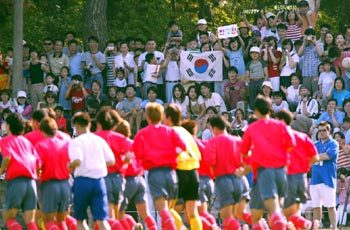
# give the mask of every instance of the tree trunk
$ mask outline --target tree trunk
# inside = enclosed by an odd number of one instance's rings
[[[15,94],[20,90],[24,89],[23,80],[23,6],[24,0],[14,0],[14,25],[13,34],[14,32],[13,41],[14,56],[13,63],[12,85],[13,93]]]
[[[100,49],[103,49],[107,40],[107,0],[86,0],[84,7],[83,17],[84,19],[84,25],[83,29],[84,39],[85,48],[86,46],[88,37],[92,35],[96,36],[100,41],[99,43],[100,45]]]

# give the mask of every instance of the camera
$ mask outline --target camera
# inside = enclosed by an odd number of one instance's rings
[[[89,69],[93,68],[93,67],[92,63],[90,63],[87,65]]]
[[[176,48],[176,44],[174,43],[170,43],[167,47],[168,50],[175,48]]]
[[[234,91],[235,89],[235,87],[234,86],[230,86],[229,89]]]
[[[109,51],[113,51],[114,49],[114,47],[112,46],[108,46],[107,49]]]
[[[307,38],[307,40],[312,41],[313,40],[313,36],[312,35],[308,35]]]
[[[79,81],[78,80],[74,80],[71,82],[75,85],[79,84]]]

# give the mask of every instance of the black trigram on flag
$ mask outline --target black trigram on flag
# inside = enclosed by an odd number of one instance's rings
[[[191,77],[195,74],[193,72],[189,67],[186,71],[190,78]]]
[[[215,74],[217,72],[213,69],[211,69],[208,74],[212,79]]]
[[[210,54],[208,57],[211,61],[212,63],[216,61],[216,56],[215,58],[214,54]]]
[[[194,57],[192,54],[190,54],[187,56],[187,60],[192,61]]]

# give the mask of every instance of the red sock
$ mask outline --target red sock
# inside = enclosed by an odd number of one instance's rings
[[[122,219],[121,220],[120,218],[119,223],[123,226],[124,230],[131,230],[132,229],[128,222],[126,218]]]
[[[161,215],[162,229],[165,230],[176,230],[176,227],[175,222],[170,213],[168,210],[163,209],[163,210],[159,212],[160,217]]]
[[[111,230],[124,230],[124,228],[118,220],[110,219],[109,218],[108,222],[111,228]]]
[[[265,228],[261,222],[259,220],[259,222],[252,225],[252,230],[265,230]]]
[[[70,230],[77,230],[77,220],[71,216],[69,215],[67,216],[65,221],[67,226],[69,229]]]
[[[6,225],[8,229],[15,230],[22,230],[22,228],[20,224],[14,219],[10,219],[6,221]]]
[[[291,216],[290,216],[288,220],[292,222],[296,228],[306,229],[310,229],[312,225],[312,222],[308,220],[303,217],[296,214]]]
[[[287,229],[287,225],[286,223],[278,213],[273,213],[270,218],[271,225],[271,229],[274,230],[285,230]]]
[[[155,221],[152,216],[148,216],[144,219],[146,220],[144,220],[148,230],[157,230],[157,225]]]
[[[133,229],[137,223],[136,222],[132,216],[128,214],[125,214],[125,218],[127,221],[130,227],[130,229]]]
[[[30,230],[38,230],[38,228],[35,222],[31,222],[27,224],[26,225],[27,229]]]
[[[58,226],[60,230],[68,230],[68,226],[67,226],[66,222],[57,222],[57,226]]]
[[[230,217],[225,219],[224,218],[223,226],[223,230],[241,230],[239,221],[232,217]]]
[[[93,229],[95,230],[99,230],[99,226],[96,220],[94,223]]]
[[[204,216],[200,216],[203,228],[203,230],[211,230],[212,225]]]
[[[212,225],[216,224],[216,220],[215,219],[209,212],[205,211],[203,212],[202,213],[201,211],[200,216],[202,216],[208,220]]]
[[[250,212],[244,212],[243,215],[243,222],[244,220],[247,224],[252,225],[252,221],[251,214]]]

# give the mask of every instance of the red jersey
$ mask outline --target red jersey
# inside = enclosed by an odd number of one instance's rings
[[[268,70],[268,74],[270,78],[273,77],[279,77],[280,75],[279,64],[280,66],[280,61],[276,64],[272,61],[270,57],[267,63]],[[273,53],[276,58],[281,60],[282,54],[283,53],[277,50],[274,50]],[[263,54],[261,55],[264,55],[264,51]],[[269,56],[269,53],[268,54]]]
[[[77,89],[72,89],[69,95],[71,99],[71,106],[73,111],[80,110],[84,110],[85,108],[85,98],[83,92],[83,90],[81,89],[75,90]]]
[[[67,124],[66,119],[62,116],[57,118],[56,117],[56,121],[58,128],[58,130],[63,131],[61,132],[67,133]]]
[[[6,176],[6,180],[14,179],[20,177],[25,177],[35,179],[37,179],[37,169],[40,165],[40,160],[33,146],[25,137],[21,136],[10,135],[6,137],[1,140],[1,150],[3,158],[10,157],[10,161],[7,169]]]
[[[294,136],[291,131],[283,122],[273,119],[261,119],[248,126],[243,136],[242,147],[242,154],[247,155],[249,150],[253,151],[250,160],[250,165],[255,167],[270,168],[278,168],[286,166],[289,164],[289,152],[293,149],[295,145],[295,141]]]
[[[221,134],[209,140],[206,145],[207,160],[208,164],[214,168],[214,173],[215,177],[231,174],[234,174],[236,170],[243,165],[243,162],[241,152],[241,140],[237,137],[224,133],[226,134]]]
[[[179,146],[184,152],[186,150],[186,146],[185,142],[184,142],[173,128],[160,124],[155,125],[151,124],[144,128],[139,131],[136,135],[134,139],[133,149],[136,156],[142,163],[142,165],[146,170],[154,168],[165,167],[169,167],[175,170],[177,163],[176,165],[177,154],[176,150]]]
[[[201,157],[200,166],[198,170],[199,176],[207,176],[211,178],[212,180],[214,177],[214,175],[212,170],[208,164],[207,161],[207,159],[205,145],[204,141],[200,140],[196,138],[195,139],[195,140],[199,149],[201,153]]]
[[[296,144],[295,148],[293,150],[290,154],[290,164],[288,167],[288,175],[298,174],[303,173],[307,173],[310,169],[310,160],[317,155],[317,150],[315,146],[312,141],[306,134],[299,132],[293,130],[292,132],[294,136]]]
[[[109,166],[108,169],[108,173],[119,173],[123,174],[127,166],[124,162],[125,157],[124,156],[126,153],[132,151],[132,142],[127,138],[121,134],[110,130],[102,130],[95,133],[95,134],[101,137],[107,142],[111,149],[114,154],[115,159],[115,163],[113,166]]]
[[[41,182],[52,180],[65,180],[69,178],[70,173],[67,167],[70,161],[68,153],[68,149],[69,141],[60,138],[56,136],[52,137],[49,137],[45,139],[38,142],[35,146],[35,148],[40,158],[42,164],[41,167],[42,171],[40,179]]]
[[[24,137],[28,139],[32,144],[34,146],[40,141],[45,139],[46,138],[44,134],[39,130],[34,130],[24,135]],[[57,131],[56,136],[61,139],[63,139],[69,141],[71,139],[69,135],[61,131]]]

